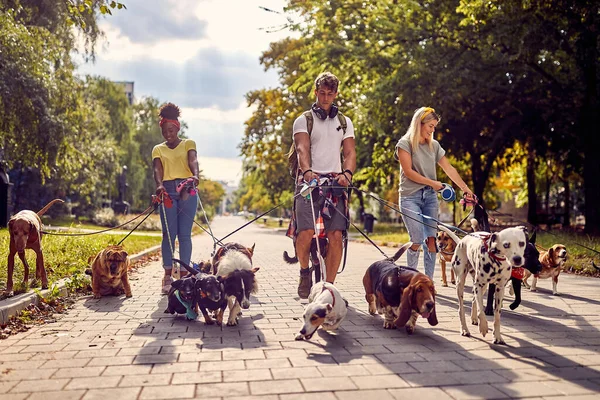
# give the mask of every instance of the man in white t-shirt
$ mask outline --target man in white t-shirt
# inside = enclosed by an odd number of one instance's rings
[[[350,184],[356,165],[356,156],[353,124],[349,118],[344,116],[346,123],[343,127],[338,114],[338,107],[333,103],[338,93],[339,79],[328,71],[319,75],[315,81],[315,91],[316,101],[311,108],[313,124],[311,132],[309,133],[307,117],[303,114],[295,120],[293,127],[293,139],[298,156],[299,174],[298,185],[324,177],[328,177],[333,186],[346,187]],[[296,231],[296,252],[301,267],[298,294],[300,298],[308,298],[312,284],[312,279],[309,269],[309,257],[311,242],[315,232],[315,223],[311,209],[311,201],[303,196],[296,196],[295,203]],[[335,199],[337,211],[330,212],[324,220],[325,231],[329,244],[325,260],[327,281],[334,283],[342,254],[342,234],[348,228],[347,211],[347,192]],[[318,199],[320,190],[316,188],[313,192],[314,215],[319,216],[324,199]],[[343,163],[340,157],[340,149],[343,156]]]

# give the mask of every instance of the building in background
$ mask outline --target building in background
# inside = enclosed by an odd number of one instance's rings
[[[133,105],[134,99],[134,82],[132,81],[116,81],[118,82],[113,82],[115,83],[122,86],[128,99],[130,105]]]

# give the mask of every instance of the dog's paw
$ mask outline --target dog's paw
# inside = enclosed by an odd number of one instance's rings
[[[553,295],[556,296],[560,296],[560,293],[558,292],[553,292]]]
[[[467,329],[462,329],[461,334],[462,336],[469,337],[471,336],[470,331]]]
[[[128,298],[131,298],[132,297],[132,293],[130,293],[126,294],[127,299]]]
[[[440,286],[444,287],[448,287],[448,286],[447,282],[442,282],[442,285]]]
[[[370,315],[375,315],[377,314],[377,310],[375,306],[369,305],[368,311]]]
[[[485,337],[488,332],[488,325],[487,320],[483,317],[480,319],[479,330],[483,337]]]
[[[451,280],[451,282],[454,286],[456,283],[456,281],[455,280]]]
[[[235,319],[231,319],[227,321],[227,326],[237,326],[238,324],[237,318]]]
[[[406,325],[405,327],[407,334],[412,335],[414,333],[415,327],[410,325]]]
[[[94,299],[99,299],[103,296],[102,295],[98,293],[94,293],[93,296]]]
[[[505,341],[503,340],[502,336],[498,335],[494,340],[494,342],[492,343],[502,345],[506,345]]]
[[[302,334],[298,333],[295,336],[295,340],[298,341],[304,340],[304,336]]]
[[[396,327],[393,321],[384,321],[383,325],[384,329],[395,329]]]
[[[537,290],[537,288],[535,287],[531,287],[528,289],[532,292],[536,292]]]

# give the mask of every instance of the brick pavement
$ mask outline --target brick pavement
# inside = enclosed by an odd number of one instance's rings
[[[293,250],[291,241],[280,233],[250,225],[230,239],[249,245],[256,241],[255,264],[259,266],[260,291],[237,327],[205,326],[202,321],[190,322],[163,313],[167,301],[159,289],[162,270],[158,262],[150,264],[132,277],[134,298],[81,299],[75,308],[57,322],[33,329],[0,342],[0,399],[157,399],[202,398],[286,400],[305,399],[390,399],[413,398],[425,399],[510,398],[549,398],[561,396],[584,399],[599,398],[600,388],[600,294],[597,279],[563,275],[559,284],[560,297],[551,296],[549,280],[541,281],[539,293],[524,292],[524,300],[517,312],[503,311],[503,334],[508,346],[493,345],[491,332],[483,339],[474,328],[472,338],[460,337],[454,288],[438,288],[437,309],[439,325],[432,328],[419,318],[415,334],[409,337],[404,330],[383,330],[381,317],[368,316],[361,280],[367,265],[381,258],[378,251],[368,244],[351,243],[346,271],[338,277],[338,287],[350,303],[349,315],[337,333],[318,332],[311,341],[294,342],[294,334],[299,328],[303,305],[296,296],[297,266],[286,265],[281,258],[282,250]],[[244,223],[240,218],[231,217],[216,219],[213,227],[219,237]],[[207,258],[212,247],[211,239],[204,235],[194,239],[194,260]]]

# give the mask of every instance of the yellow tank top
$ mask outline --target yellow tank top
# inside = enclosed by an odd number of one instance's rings
[[[182,139],[182,140],[175,149],[170,149],[165,142],[155,146],[152,151],[152,160],[159,158],[163,166],[164,174],[163,181],[178,179],[185,179],[193,176],[188,164],[188,154],[189,150],[196,150],[196,145],[194,141],[190,139]]]

